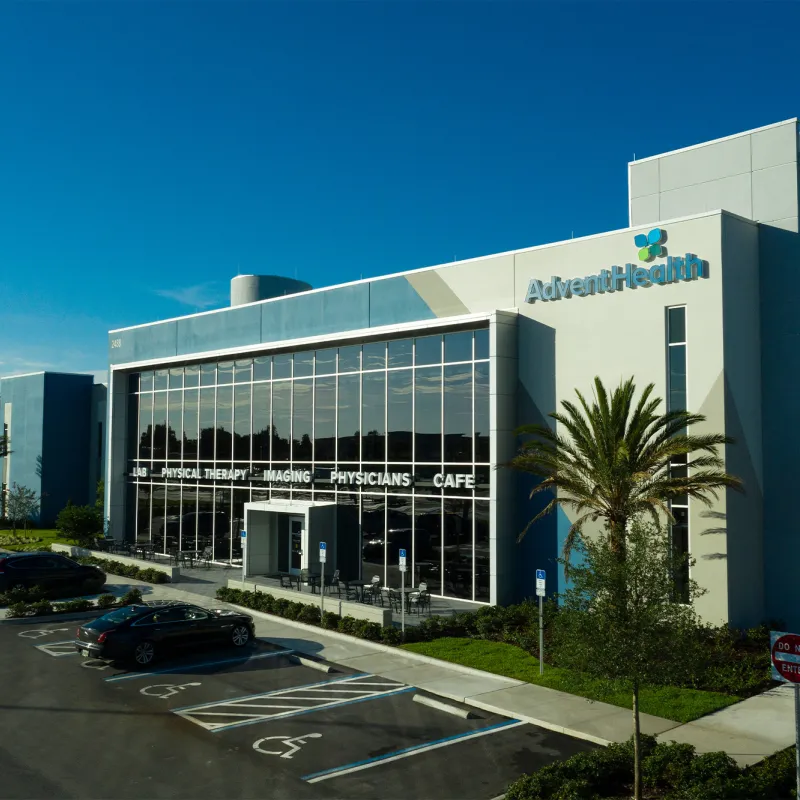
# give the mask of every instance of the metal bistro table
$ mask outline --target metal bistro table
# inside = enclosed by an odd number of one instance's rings
[[[180,561],[186,565],[187,561],[190,568],[194,568],[195,561],[199,559],[201,555],[201,551],[195,550],[180,550],[179,555]]]
[[[151,544],[138,544],[134,546],[133,550],[135,554],[141,554],[141,558],[144,560],[154,560],[155,552],[155,547]]]

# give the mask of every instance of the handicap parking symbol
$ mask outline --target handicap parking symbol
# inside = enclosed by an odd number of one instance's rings
[[[186,684],[180,685],[167,684],[151,685],[140,690],[140,694],[161,699],[166,699],[189,687],[196,687],[202,684],[199,682],[191,682]]]
[[[266,737],[258,740],[253,744],[253,749],[264,754],[272,755],[276,755],[282,758],[289,759],[300,750],[301,746],[306,744],[308,739],[317,738],[321,738],[323,734],[317,733],[311,733],[297,737],[277,736]],[[280,741],[285,746],[278,750],[269,750],[263,749],[261,745],[269,741]]]
[[[68,631],[70,628],[62,627],[64,628],[46,629],[32,629],[23,631],[18,634],[19,637],[25,638],[36,639],[53,634],[54,633]]]

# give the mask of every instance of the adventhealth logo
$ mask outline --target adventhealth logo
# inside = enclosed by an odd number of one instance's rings
[[[665,248],[662,247],[662,242],[664,238],[664,231],[660,229],[653,229],[647,234],[637,234],[634,239],[634,243],[639,249],[638,256],[640,261],[650,261],[657,256],[666,255]]]
[[[649,268],[628,263],[623,266],[615,266],[582,278],[563,279],[554,275],[548,283],[535,278],[530,280],[525,302],[530,303],[589,296],[596,294],[611,293],[624,289],[647,288],[654,285],[663,285],[680,281],[689,281],[707,277],[705,262],[689,252],[684,257],[667,257],[665,262],[656,264]],[[655,229],[646,234],[638,234],[633,241],[639,249],[639,258],[647,262],[657,256],[667,254],[663,246],[664,230]]]

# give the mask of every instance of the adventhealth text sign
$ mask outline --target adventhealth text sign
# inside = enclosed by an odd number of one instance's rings
[[[688,252],[684,257],[667,257],[665,262],[648,267],[627,263],[623,266],[615,266],[582,278],[574,278],[563,280],[557,276],[552,276],[549,282],[531,278],[525,299],[527,303],[582,297],[618,291],[624,288],[645,288],[655,285],[663,285],[680,281],[689,281],[707,277],[703,260]],[[649,261],[660,255],[666,255],[666,248],[662,246],[666,233],[660,229],[653,229],[647,234],[639,234],[634,238],[640,260]]]

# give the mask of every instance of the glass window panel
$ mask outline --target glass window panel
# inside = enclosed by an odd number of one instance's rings
[[[216,382],[216,364],[201,364],[200,385],[203,386],[213,386]]]
[[[386,585],[398,589],[401,585],[401,574],[399,570],[399,550],[404,548],[407,552],[407,565],[412,563],[413,539],[412,535],[413,527],[413,500],[411,496],[398,497],[390,496],[387,501],[386,560]],[[406,574],[407,585],[410,577]]]
[[[251,358],[244,360],[237,360],[234,364],[234,382],[237,383],[250,382],[252,375],[253,362]]]
[[[385,498],[366,495],[362,495],[362,569],[361,573],[364,583],[368,583],[377,575],[383,584],[385,578],[385,538],[386,530],[385,519],[386,503]]]
[[[271,356],[262,356],[254,359],[253,368],[253,381],[271,380],[272,360]]]
[[[169,389],[179,389],[183,388],[184,380],[184,367],[175,367],[169,369]]]
[[[215,390],[212,388],[204,388],[200,390],[200,401],[199,424],[200,433],[199,450],[199,458],[203,461],[213,461],[214,457],[215,402]]]
[[[668,312],[669,344],[686,342],[685,307],[668,308]]]
[[[474,389],[475,419],[474,423],[475,455],[476,462],[488,463],[490,459],[490,415],[489,392],[489,362],[475,364],[474,370],[475,382]]]
[[[289,461],[290,455],[291,411],[291,394],[292,386],[290,382],[280,382],[272,384],[273,392],[272,451],[272,461],[284,462]]]
[[[252,413],[253,445],[253,460],[267,462],[270,458],[270,438],[271,384],[267,383],[253,384]]]
[[[126,495],[125,514],[125,526],[123,536],[124,541],[130,543],[134,542],[136,538],[136,516],[138,507],[137,494],[137,484],[131,482],[126,485],[125,491]]]
[[[474,343],[475,347],[475,354],[474,356],[476,360],[485,359],[489,359],[489,330],[487,329],[476,330]]]
[[[298,352],[294,354],[294,370],[293,374],[295,378],[300,377],[307,377],[313,375],[314,363],[314,351]]]
[[[334,374],[336,371],[336,357],[337,351],[335,347],[323,350],[317,350],[315,354],[315,375],[323,375]]]
[[[219,362],[217,366],[217,384],[229,384],[233,382],[233,375],[234,361],[227,361],[225,362]]]
[[[686,346],[679,345],[668,347],[669,357],[669,411],[686,410]]]
[[[393,482],[386,485],[387,492],[395,494],[409,494],[413,492],[413,468],[407,463],[403,464],[389,463],[385,471],[390,475]],[[406,486],[402,484],[402,474],[409,474],[411,477],[411,484]]]
[[[137,492],[137,502],[138,506],[137,515],[136,541],[140,543],[149,542],[150,536],[151,500],[152,488],[150,484],[139,484]]]
[[[472,363],[466,363],[456,366],[446,366],[444,380],[444,461],[449,462],[472,462]]]
[[[214,559],[220,561],[229,561],[231,552],[231,488],[214,489]]]
[[[414,491],[419,494],[434,495],[442,495],[442,487],[437,487],[434,483],[434,479],[435,475],[441,473],[442,469],[441,464],[433,465],[423,465],[415,464],[414,469]]]
[[[168,485],[166,497],[166,512],[164,528],[165,539],[163,552],[179,550],[180,542],[181,500],[181,485]]]
[[[413,409],[413,371],[408,369],[387,372],[388,388],[388,459],[408,462],[412,461]]]
[[[184,388],[194,388],[199,386],[199,377],[200,367],[197,365],[190,365],[185,367],[184,372]]]
[[[386,367],[386,342],[373,342],[364,344],[362,348],[362,370],[382,369]]]
[[[442,458],[442,373],[440,367],[415,369],[415,462],[441,462]]]
[[[140,395],[139,412],[139,441],[138,456],[140,459],[149,460],[152,458],[152,442],[153,432],[152,425],[153,403],[153,394]]]
[[[443,503],[444,539],[443,553],[444,595],[472,600],[473,565],[473,522],[472,518],[473,504],[471,500],[444,499]]]
[[[139,416],[139,406],[140,396],[136,394],[130,394],[127,399],[127,416],[126,423],[127,427],[126,440],[126,453],[129,460],[138,458],[139,449],[138,432]]]
[[[251,445],[251,386],[247,385],[238,385],[234,387],[234,453],[233,457],[235,461],[249,462],[251,457],[250,451]]]
[[[165,553],[166,513],[166,488],[165,484],[154,484],[152,488],[151,529],[151,541],[157,553]]]
[[[361,347],[357,345],[339,348],[338,359],[338,372],[348,372],[360,370],[360,361]]]
[[[140,391],[144,392],[153,390],[154,377],[154,373],[151,371],[146,371],[141,373],[140,386]]]
[[[442,339],[441,335],[433,335],[415,339],[415,365],[430,365],[442,363]]]
[[[475,523],[475,544],[474,548],[475,570],[475,601],[490,602],[490,534],[489,501],[475,501],[474,507]]]
[[[412,340],[407,339],[401,340],[393,340],[388,342],[388,365],[390,368],[411,366],[413,362],[413,349]]]
[[[414,567],[414,585],[418,586],[421,582],[427,583],[427,590],[433,594],[441,594],[442,547],[441,536],[441,499],[415,496],[414,501],[414,545],[413,549]]]
[[[182,455],[181,451],[182,437],[182,409],[183,391],[177,390],[168,391],[168,422],[167,445],[167,459],[173,459],[180,460]]]
[[[293,424],[292,431],[293,443],[292,460],[296,462],[300,460],[307,461],[312,460],[313,414],[313,380],[295,380],[293,384],[294,389],[293,412]]]
[[[232,458],[233,401],[233,387],[229,385],[217,389],[216,437],[215,459],[218,467],[225,467],[230,465],[222,462],[230,462]]]
[[[468,361],[472,361],[472,349],[473,333],[469,331],[445,334],[444,339],[444,344],[445,362],[450,363],[455,362]]]
[[[159,390],[164,390],[168,388],[168,369],[162,369],[160,370],[156,370],[154,380],[154,389]]]
[[[362,401],[362,457],[363,461],[372,460],[381,461],[385,459],[385,422],[386,400],[386,373],[375,372],[363,374]]]
[[[335,461],[336,432],[335,427],[336,401],[336,377],[316,379],[314,399],[314,425],[315,447],[314,455],[315,461]]]
[[[674,577],[674,597],[676,602],[689,603],[690,599],[689,582],[689,533],[687,524],[673,524],[670,529],[673,552],[673,556],[677,562]],[[674,514],[678,509],[673,509]]]
[[[214,512],[213,493],[213,489],[202,486],[198,488],[197,501],[197,533],[198,549],[203,549],[212,546],[213,540]]]
[[[475,493],[476,497],[490,497],[490,470],[489,466],[475,466],[475,480],[476,484]]]
[[[194,486],[188,486],[184,485],[182,490],[181,511],[181,532],[180,549],[185,550],[193,550],[198,549],[197,538],[197,488]]]
[[[338,378],[338,399],[337,403],[338,425],[338,449],[337,460],[341,462],[360,461],[360,375],[346,375]]]
[[[139,391],[140,381],[140,373],[128,373],[128,393],[135,393]]]
[[[198,459],[198,413],[199,393],[197,389],[193,389],[184,391],[183,424],[183,457],[184,461],[193,461]]]
[[[292,354],[280,354],[273,357],[273,379],[279,379],[290,378],[292,375]]]
[[[154,397],[153,438],[153,458],[162,460],[166,458],[167,430],[167,392],[155,392]]]

